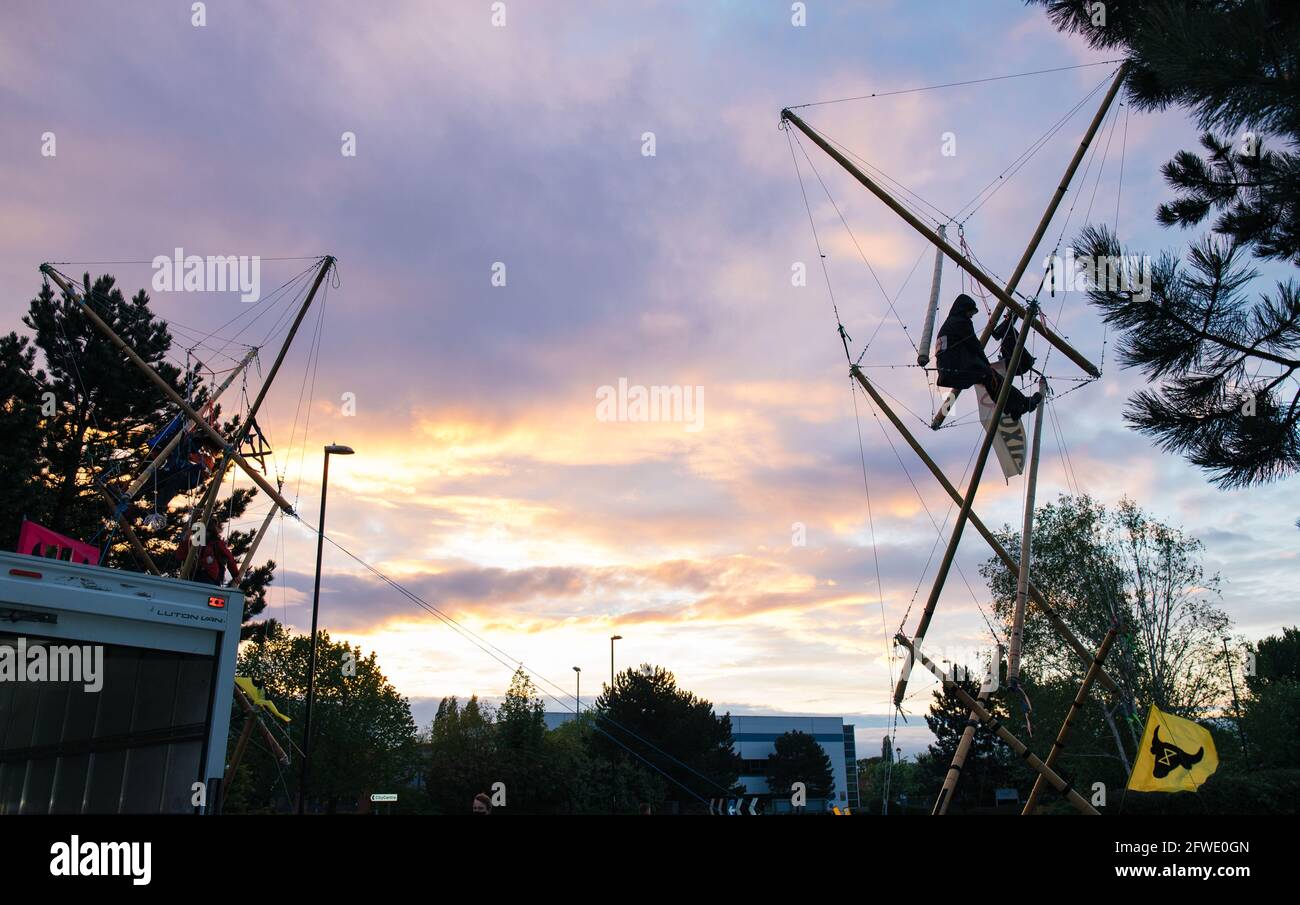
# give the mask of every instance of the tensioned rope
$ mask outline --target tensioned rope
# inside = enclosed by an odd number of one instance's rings
[[[1124,62],[1121,58],[1090,63],[1044,69],[919,87],[887,91],[789,106],[788,109],[801,109],[814,106],[821,106],[867,99],[892,96],[955,87],[965,86],[1079,69]]]

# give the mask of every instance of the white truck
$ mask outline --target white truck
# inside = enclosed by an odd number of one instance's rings
[[[244,596],[236,589],[0,551],[0,814],[214,813],[220,800]]]

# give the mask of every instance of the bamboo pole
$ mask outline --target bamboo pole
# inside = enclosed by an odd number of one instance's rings
[[[179,573],[182,579],[189,579],[200,547],[205,546],[209,540],[206,536],[207,527],[212,517],[229,462],[228,457],[223,456],[219,468],[215,471],[200,502],[198,523],[203,526],[204,536],[204,544],[198,544],[191,542]],[[195,510],[191,509],[190,518],[184,530],[185,533],[192,532],[192,527],[195,523]]]
[[[1040,377],[1039,385],[1042,401],[1035,416],[1028,469],[1022,527],[1020,557],[1012,628],[1009,643],[1007,680],[1009,687],[1014,691],[1019,687],[1020,663],[1023,644],[1023,631],[1030,571],[1034,509],[1042,429],[1046,406],[1048,389],[1045,378]]]
[[[162,575],[124,515],[117,511],[117,503],[111,494],[104,487],[97,484],[97,488],[129,543],[138,561],[153,575]]]
[[[920,343],[917,354],[917,363],[924,367],[930,361],[930,349],[932,341],[933,330],[938,308],[941,285],[943,254],[942,250],[936,247],[931,288],[928,304],[926,309],[923,329]],[[938,227],[937,234],[946,240],[946,226],[942,225]]]
[[[227,767],[222,785],[222,802],[223,804],[230,784],[240,764],[256,723],[256,716],[249,714],[246,718]]]
[[[1122,64],[1086,131],[1074,154],[1025,251],[1008,281],[1005,290],[1009,294],[1015,291],[1069,187],[1076,172],[1097,133],[1127,74],[1128,62]],[[1004,303],[1000,299],[996,302],[992,315],[980,334],[980,348],[986,345],[992,330],[1004,310]],[[949,390],[931,425],[933,429],[938,429],[958,396],[960,390]]]
[[[782,118],[792,123],[907,223],[928,239],[1008,308],[1021,317],[1025,317],[1044,338],[1091,376],[1099,376],[1100,372],[1090,361],[1041,321],[1035,309],[1033,317],[1026,316],[1028,309],[995,282],[982,270],[900,204],[888,193],[867,176],[788,108],[782,111]]]
[[[262,720],[260,710],[254,705],[240,687],[236,686],[236,692],[240,704],[246,714],[257,718],[257,724],[264,739],[270,747],[273,754],[280,763],[287,765],[289,761],[288,755],[266,726]]]
[[[278,508],[272,507],[268,512],[252,543],[246,552],[237,577],[233,577],[228,587],[235,587],[246,574],[254,556],[269,528],[274,517],[278,512]]]
[[[950,804],[974,738],[974,733],[979,721],[975,714],[971,713],[967,720],[939,795],[932,811],[932,815],[945,815]],[[1002,649],[998,644],[992,666],[990,680],[984,684],[977,699],[982,705],[986,705],[992,691],[997,685],[992,679],[1000,669]]]
[[[237,451],[233,450],[219,432],[205,421],[170,385],[99,317],[80,294],[48,264],[43,264],[40,269],[75,301],[97,329],[102,333],[121,351],[175,404],[196,424],[202,427],[205,431],[223,450],[227,450],[234,461],[249,474],[250,478],[287,512],[293,515],[293,508]],[[326,258],[332,262],[333,258]]]
[[[279,763],[286,766],[290,761],[287,754],[265,725],[258,710],[247,697],[241,688],[235,687],[235,698],[245,712],[246,720],[233,752],[225,774],[221,789],[222,805],[242,759],[253,729],[257,728]]]
[[[180,442],[187,427],[185,424],[159,453],[152,459],[126,492],[127,499],[133,499],[162,462],[168,457]],[[248,366],[256,355],[257,349],[251,348],[243,359],[209,398],[208,403],[214,403],[230,385],[236,376]]]
[[[953,500],[960,505],[962,496],[897,415],[858,367],[854,366],[850,371],[860,384]],[[1031,580],[1028,585],[1029,597],[1048,619],[1058,634],[1086,666],[1093,660],[1093,653],[1084,646]],[[1013,576],[1018,576],[1018,563],[972,509],[969,516],[970,523],[982,536]],[[1103,669],[1099,678],[1108,691],[1119,694],[1120,688]]]
[[[1028,314],[1018,334],[1013,352],[1007,364],[1006,374],[1002,379],[997,398],[981,443],[969,483],[950,538],[913,637],[917,646],[922,645],[951,567],[980,485],[983,472],[1013,385],[1013,378],[1023,351],[1037,308],[1037,301],[1031,302]],[[910,673],[912,661],[909,657],[904,663],[895,689],[894,706],[901,707]]]
[[[909,650],[909,659],[916,658],[939,679],[946,689],[950,689],[964,706],[974,713],[977,719],[991,730],[1048,783],[1065,797],[1076,809],[1085,814],[1099,816],[1099,812],[1094,808],[1047,764],[1035,755],[980,703],[969,695],[960,685],[942,671],[920,651],[900,631],[894,639]]]
[[[1053,744],[1045,763],[1053,769],[1066,743],[1072,724],[1083,707],[1092,684],[1100,673],[1105,659],[1118,633],[1117,628],[1113,626],[1104,638],[1089,669],[1084,678]],[[1034,812],[1042,791],[1043,778],[1041,774],[1036,780],[1028,799],[1022,811],[1022,815],[1030,815]]]

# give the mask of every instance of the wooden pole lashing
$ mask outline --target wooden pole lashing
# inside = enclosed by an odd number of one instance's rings
[[[938,678],[945,688],[951,690],[963,705],[974,714],[979,721],[990,729],[1050,785],[1061,794],[1080,812],[1088,815],[1099,816],[1099,812],[1090,804],[1047,764],[1035,755],[981,704],[948,675],[941,670],[910,642],[903,634],[899,632],[894,639],[909,651],[909,660],[916,658]]]
[[[975,730],[979,724],[979,720],[972,712],[968,717],[940,792],[932,811],[932,815],[945,815],[955,793],[955,789],[965,765],[965,761],[973,742]],[[986,706],[995,684],[994,680],[1000,669],[1002,654],[1002,645],[997,645],[988,681],[981,687],[977,701]]]
[[[1090,667],[1083,680],[1049,752],[1046,762],[1047,766],[1053,768],[1065,745],[1074,721],[1084,705],[1090,688],[1102,670],[1102,665],[1118,633],[1117,627],[1112,626],[1103,640]],[[1034,811],[1042,792],[1043,775],[1037,778],[1021,814],[1030,816]]]

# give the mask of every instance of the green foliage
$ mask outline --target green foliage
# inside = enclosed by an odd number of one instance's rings
[[[898,761],[890,764],[880,756],[859,760],[859,808],[855,813],[878,815],[883,811],[883,798],[888,774],[889,805],[888,813],[892,815],[905,814],[929,815],[937,788],[933,781],[936,766],[929,755],[923,755],[915,760]]]
[[[1245,677],[1247,693],[1242,703],[1244,728],[1249,744],[1252,763],[1268,767],[1300,767],[1300,630],[1294,627],[1286,627],[1281,634],[1265,638],[1250,648],[1255,658],[1255,674]]]
[[[28,338],[12,333],[0,337],[0,436],[5,439],[0,445],[0,473],[6,477],[0,491],[0,548],[12,550],[17,542],[21,520],[25,516],[39,521],[43,510],[44,490],[32,468],[41,439],[43,393],[46,388],[46,375],[35,366],[36,350]]]
[[[327,632],[320,631],[317,644],[316,697],[313,714],[310,783],[311,798],[331,814],[340,808],[347,809],[373,791],[390,791],[405,784],[416,771],[416,733],[408,701],[398,693],[381,671],[375,653],[365,657],[360,648],[331,641]],[[310,642],[310,635],[291,634],[277,628],[241,650],[237,674],[251,677],[292,721],[288,728],[295,745],[302,748]],[[291,778],[275,766],[270,757],[250,746],[246,761],[252,773],[241,799],[249,810],[283,807],[291,800],[296,801],[296,770]],[[233,725],[242,725],[243,716],[237,710]]]
[[[633,762],[649,763],[655,771],[670,778],[665,793],[666,800],[699,808],[699,801],[735,792],[741,761],[733,750],[729,715],[716,715],[711,703],[677,686],[675,676],[664,668],[647,664],[634,671],[630,669],[616,675],[613,688],[607,687],[597,699],[596,749],[600,756],[631,767]]]
[[[1127,499],[1110,509],[1086,496],[1062,495],[1056,502],[1036,508],[1032,547],[1032,579],[1085,647],[1095,651],[1117,618],[1123,629],[1106,663],[1107,672],[1122,686],[1129,703],[1152,703],[1168,712],[1190,715],[1215,706],[1230,693],[1221,653],[1221,639],[1230,627],[1230,619],[1217,605],[1219,577],[1203,572],[1201,542],[1163,523]],[[1060,640],[1040,609],[1030,605],[1025,618],[1023,669],[1040,682],[1065,680],[1078,686],[1086,667]],[[1014,610],[1015,580],[1000,559],[991,558],[980,569],[990,586],[996,615],[1009,627]],[[1005,528],[999,539],[1012,550],[1020,545],[1019,533]]]
[[[1152,297],[1102,287],[1089,293],[1109,324],[1119,329],[1120,362],[1143,370],[1153,387],[1135,394],[1125,415],[1131,425],[1209,473],[1212,482],[1222,487],[1248,486],[1280,479],[1300,471],[1300,391],[1293,378],[1300,366],[1300,289],[1292,279],[1277,284],[1274,295],[1248,291],[1257,274],[1239,262],[1246,252],[1261,260],[1300,264],[1300,113],[1294,74],[1300,64],[1300,6],[1289,0],[1112,0],[1100,5],[1067,0],[1034,0],[1063,31],[1081,34],[1093,47],[1122,50],[1128,61],[1127,94],[1133,108],[1157,110],[1176,105],[1190,110],[1202,130],[1201,153],[1183,150],[1163,166],[1164,179],[1177,195],[1158,209],[1156,218],[1164,227],[1195,228],[1214,216],[1210,234],[1192,243],[1185,266],[1172,254],[1161,255],[1152,269]],[[1115,236],[1103,227],[1088,227],[1076,243],[1079,253],[1097,258],[1123,253]]]
[[[496,765],[496,742],[493,730],[493,714],[491,708],[481,704],[474,695],[462,705],[454,695],[441,701],[430,731],[428,758],[426,765],[426,785],[434,812],[445,814],[470,813],[473,797],[480,792],[489,792],[493,783],[502,780]]]
[[[1122,813],[1126,815],[1252,815],[1271,814],[1300,815],[1300,769],[1271,769],[1246,772],[1232,772],[1221,769],[1194,793],[1161,794],[1153,793],[1127,793],[1122,800]],[[1111,800],[1110,809],[1118,809],[1121,803]]]
[[[986,729],[979,727],[973,735],[971,745],[961,770],[960,780],[948,809],[950,814],[993,805],[995,788],[1020,788],[1022,798],[1026,796],[1033,776],[1006,746]],[[951,688],[933,690],[931,707],[924,719],[937,740],[927,749],[927,756],[918,760],[919,771],[926,777],[927,806],[932,806],[952,762],[969,717],[969,711]],[[1016,722],[1008,709],[1005,696],[999,695],[989,699],[987,706],[996,718],[1013,727]],[[979,695],[979,684],[967,678],[958,683],[972,698]]]
[[[774,745],[775,751],[767,757],[766,773],[769,789],[776,794],[784,794],[797,782],[804,782],[808,799],[826,799],[835,787],[831,760],[819,743],[810,735],[796,730],[786,732],[776,738]]]

